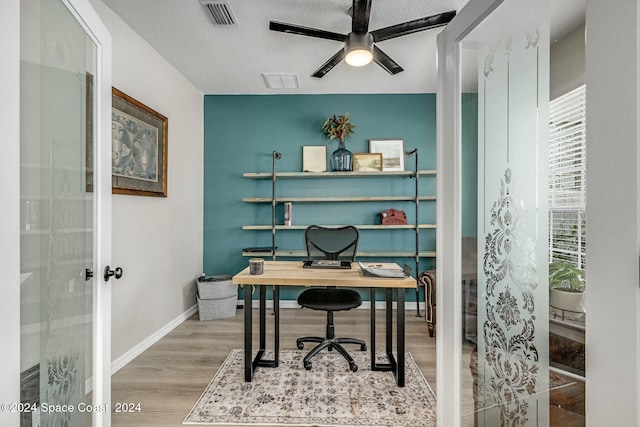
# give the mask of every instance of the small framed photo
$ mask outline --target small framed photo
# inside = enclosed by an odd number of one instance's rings
[[[325,172],[327,169],[327,161],[326,146],[322,145],[322,146],[302,146],[303,161],[303,165],[302,172]]]
[[[147,196],[167,197],[168,125],[168,119],[164,116],[124,93],[112,87],[112,190],[114,194],[123,194]]]
[[[374,172],[383,171],[382,167],[383,159],[381,153],[353,153],[353,170],[356,172]]]
[[[373,139],[369,141],[369,149],[370,153],[381,153],[382,157],[382,171],[405,171],[405,163],[404,140],[400,139]]]

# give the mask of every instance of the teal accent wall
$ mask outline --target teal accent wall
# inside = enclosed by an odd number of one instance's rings
[[[361,95],[206,95],[204,101],[204,268],[207,275],[234,274],[248,266],[248,259],[242,256],[242,248],[271,245],[271,231],[242,231],[242,225],[271,223],[271,207],[269,203],[259,204],[242,202],[244,197],[271,197],[271,180],[248,180],[241,175],[246,172],[271,172],[273,150],[280,152],[283,157],[275,163],[278,172],[302,171],[302,145],[327,145],[327,158],[337,147],[337,142],[326,140],[321,128],[325,119],[334,114],[350,113],[355,132],[345,145],[352,152],[368,152],[369,139],[403,139],[407,150],[419,148],[419,169],[436,169],[436,94],[368,94]],[[411,178],[378,179],[328,179],[278,180],[276,196],[404,195],[413,193],[415,182]],[[410,223],[415,220],[414,204],[405,202],[293,204],[293,224],[376,224],[380,210],[394,208],[405,210]],[[376,231],[362,230],[360,244],[360,250],[415,250],[414,231]],[[278,231],[275,244],[282,249],[304,249],[303,231]],[[420,222],[436,223],[436,203],[423,201],[420,205]],[[421,249],[435,250],[436,230],[420,230]],[[436,195],[436,177],[425,177],[420,180],[421,195]],[[365,261],[381,261],[405,263],[415,269],[413,258],[389,259],[373,258]],[[286,288],[281,290],[281,299],[295,299],[300,289]],[[435,259],[422,259],[420,271],[435,267]],[[277,208],[277,223],[282,224],[283,210],[280,204]],[[406,169],[413,169],[415,159],[407,158]],[[407,292],[407,301],[415,300],[414,292]]]

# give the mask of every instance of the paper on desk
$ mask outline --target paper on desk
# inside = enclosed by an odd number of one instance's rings
[[[401,269],[377,268],[369,266],[359,261],[359,265],[361,270],[365,276],[379,277],[388,278],[403,278],[407,277]]]

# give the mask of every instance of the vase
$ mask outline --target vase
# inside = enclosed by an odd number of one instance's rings
[[[333,171],[352,171],[352,153],[345,148],[344,141],[340,141],[338,150],[334,151],[331,157],[331,166]]]

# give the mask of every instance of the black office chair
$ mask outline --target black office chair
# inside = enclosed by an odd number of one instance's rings
[[[361,305],[362,301],[360,294],[356,291],[351,289],[340,289],[333,287],[326,288],[311,288],[304,291],[298,297],[298,304],[303,307],[327,312],[326,337],[305,337],[297,339],[297,349],[303,349],[305,342],[320,343],[304,357],[303,361],[305,369],[310,370],[312,366],[311,359],[322,350],[326,348],[330,351],[335,348],[348,362],[350,370],[356,372],[358,368],[353,359],[341,344],[359,344],[363,352],[368,348],[363,340],[351,338],[336,338],[334,328],[334,312],[353,309]],[[305,237],[308,259],[313,260],[339,260],[354,261],[356,253],[359,233],[356,227],[352,226],[329,228],[313,225],[305,231]]]

